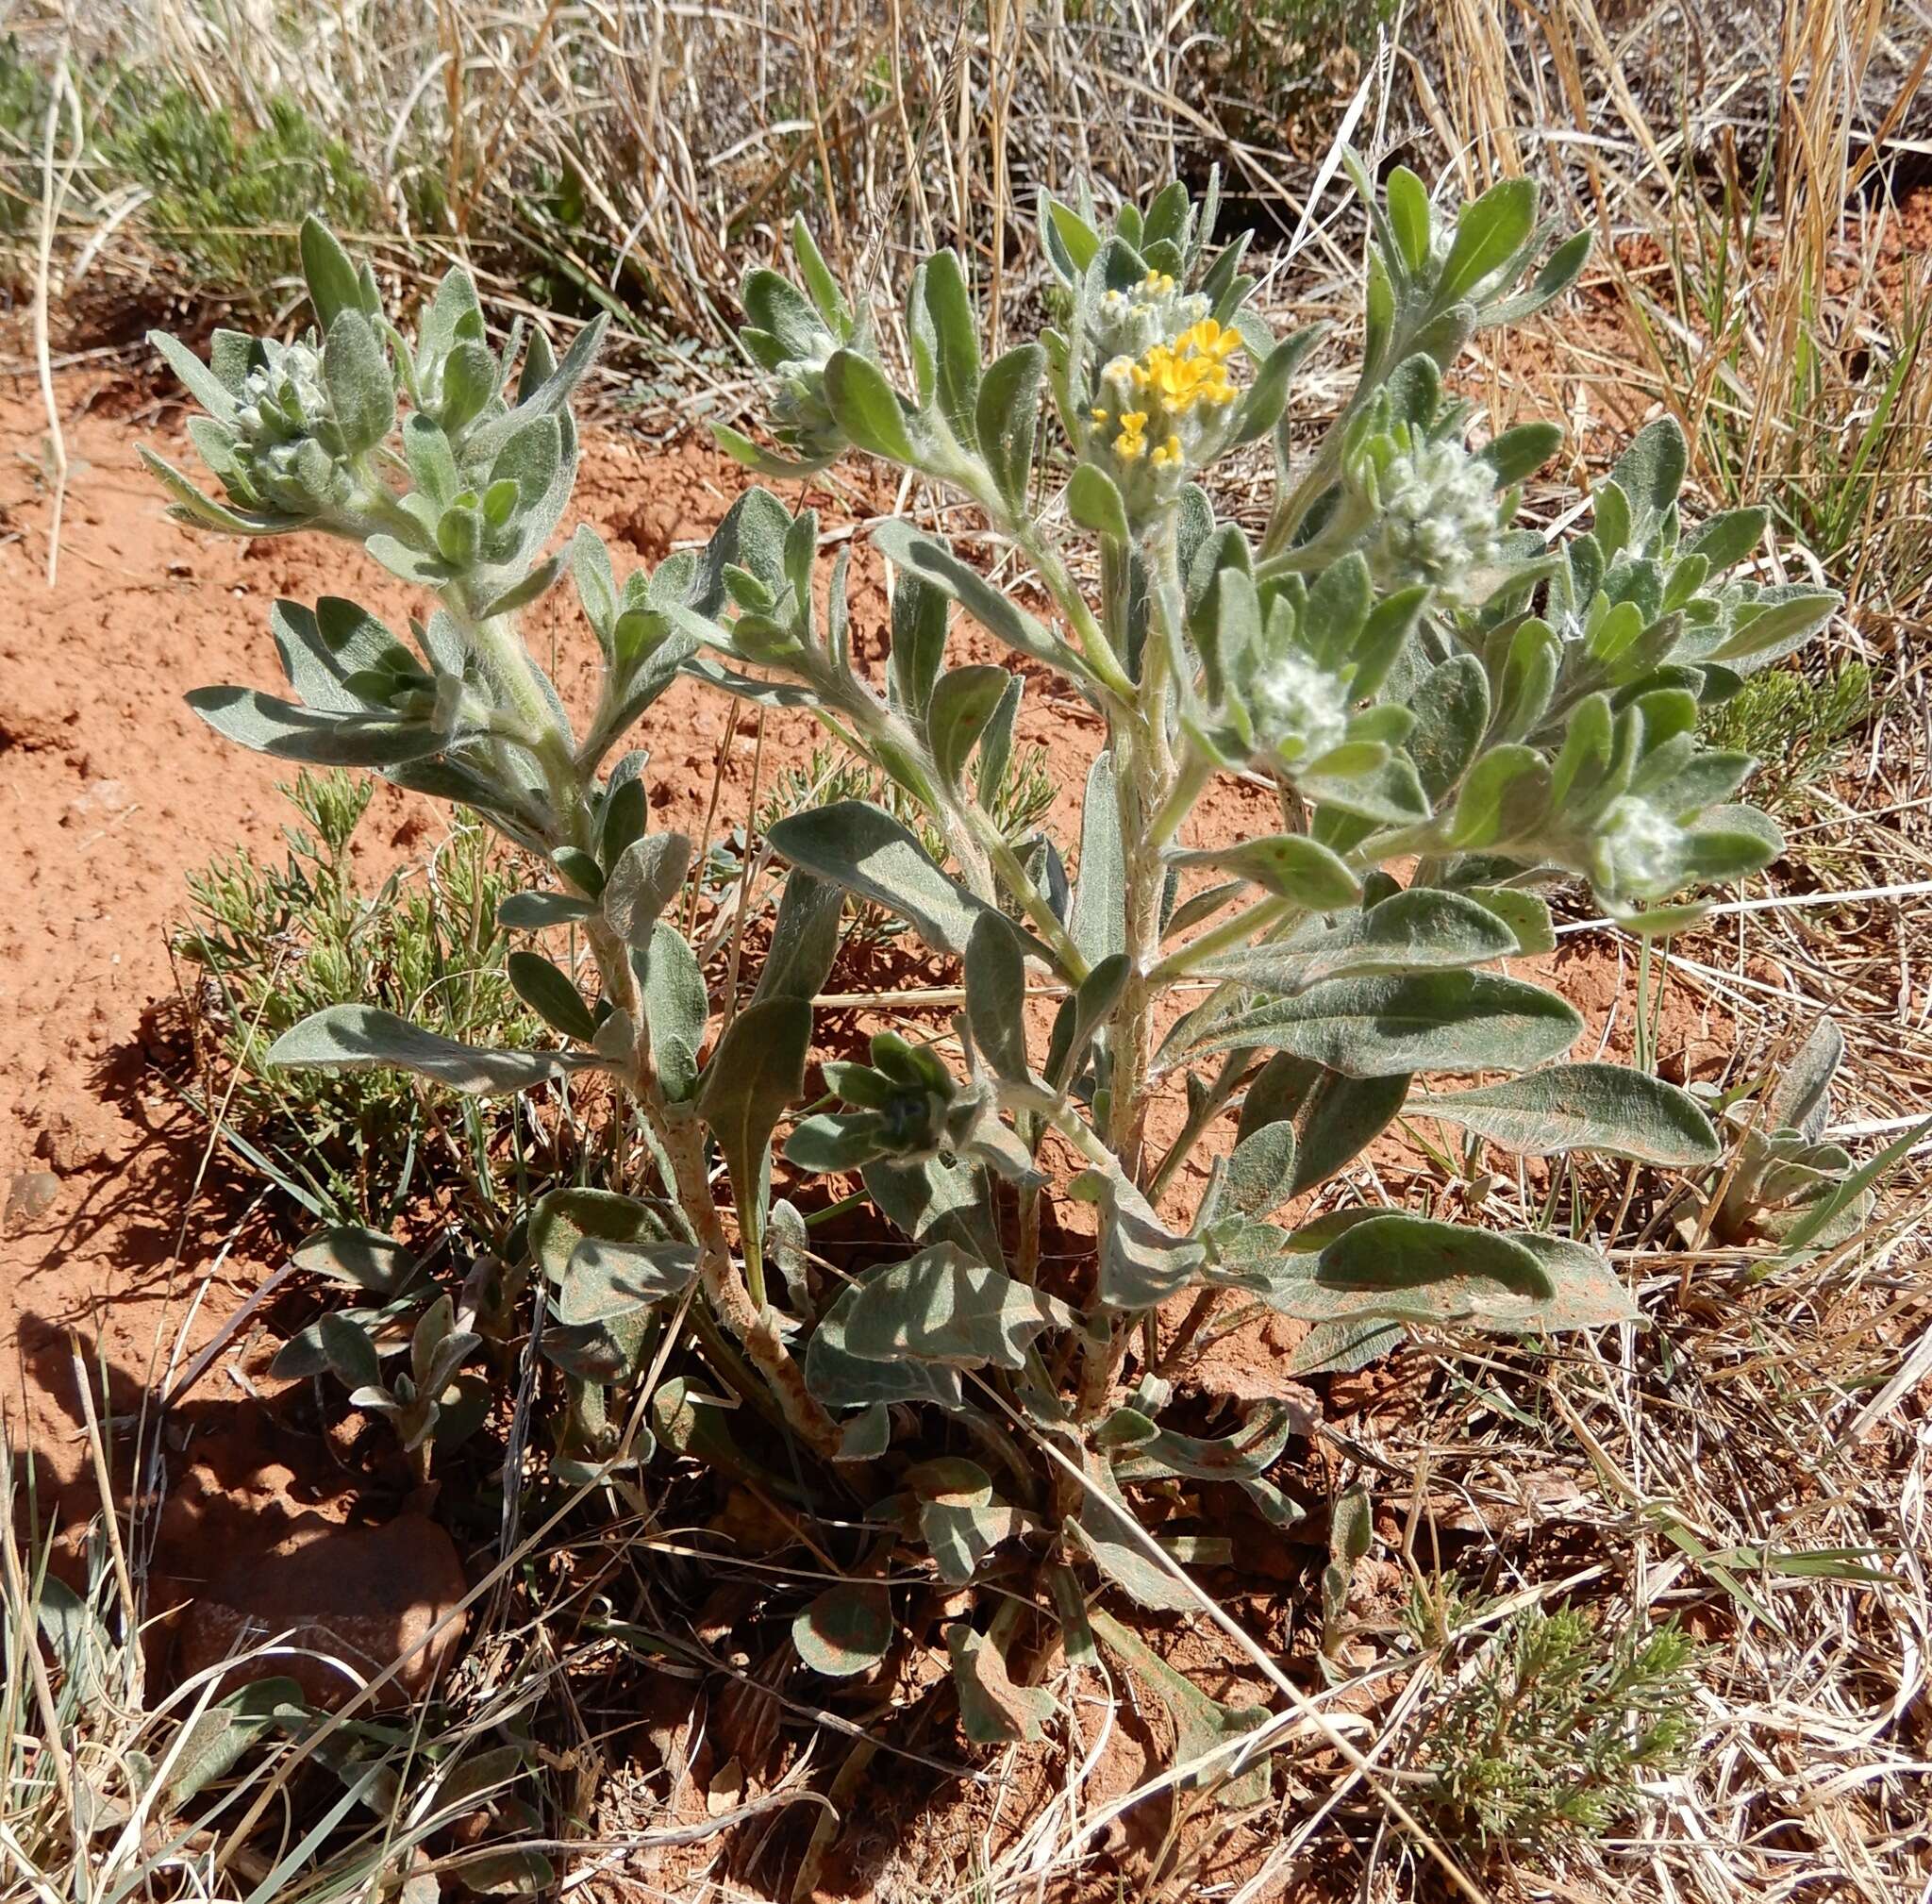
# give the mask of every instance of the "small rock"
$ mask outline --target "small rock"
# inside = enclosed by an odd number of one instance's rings
[[[465,1621],[459,1615],[413,1654],[413,1650],[462,1597],[467,1584],[455,1546],[442,1528],[420,1513],[407,1513],[380,1528],[341,1528],[308,1515],[268,1552],[235,1562],[213,1578],[185,1613],[176,1646],[177,1665],[185,1678],[235,1659],[224,1688],[284,1674],[299,1681],[309,1703],[325,1709],[341,1705],[367,1680],[408,1653],[408,1662],[375,1698],[374,1705],[392,1707],[423,1695],[450,1662],[460,1645]],[[284,1644],[265,1653],[253,1650],[286,1633]]]
[[[60,1180],[51,1170],[36,1170],[18,1173],[11,1178],[5,1209],[5,1228],[9,1231],[32,1222],[51,1209],[58,1194]]]

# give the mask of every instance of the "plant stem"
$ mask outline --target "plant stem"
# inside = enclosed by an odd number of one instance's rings
[[[1137,1178],[1147,1107],[1146,1085],[1151,1053],[1154,1006],[1158,993],[1152,972],[1158,955],[1159,916],[1166,869],[1159,843],[1152,837],[1153,817],[1163,810],[1178,777],[1170,747],[1170,693],[1175,678],[1170,660],[1178,648],[1180,591],[1176,526],[1171,512],[1158,529],[1148,550],[1159,639],[1146,643],[1141,681],[1128,717],[1112,724],[1114,779],[1125,877],[1124,923],[1128,977],[1113,1019],[1114,1061],[1108,1143],[1129,1178]]]
[[[1150,1201],[1157,1204],[1202,1132],[1213,1122],[1233,1094],[1254,1054],[1254,1046],[1231,1050],[1225,1056],[1213,1086],[1191,1107],[1188,1118],[1148,1184],[1146,1194]]]
[[[1296,910],[1289,900],[1274,899],[1239,914],[1181,946],[1159,961],[1149,975],[1149,983],[1158,991],[1190,975],[1200,963],[1221,952],[1245,944],[1257,933],[1269,930],[1283,923]]]
[[[1174,1340],[1158,1361],[1156,1374],[1168,1378],[1178,1370],[1181,1358],[1191,1345],[1212,1314],[1224,1292],[1220,1287],[1211,1285],[1199,1290]]]
[[[628,1085],[671,1166],[674,1194],[693,1228],[699,1247],[699,1279],[712,1311],[742,1345],[793,1429],[821,1456],[829,1458],[840,1445],[840,1429],[807,1388],[801,1368],[786,1345],[764,1296],[761,1261],[748,1285],[736,1267],[706,1169],[702,1131],[692,1108],[665,1100],[653,1062],[642,999],[626,948],[605,925],[593,918],[585,927],[613,1006],[629,1013],[634,1038]]]
[[[711,1309],[741,1342],[795,1431],[823,1458],[836,1454],[841,1439],[837,1426],[806,1386],[802,1369],[787,1348],[769,1306],[759,1306],[738,1274],[705,1167],[701,1129],[690,1107],[666,1105],[658,1094],[656,1103],[646,1097],[645,1110],[672,1164],[675,1189],[681,1208],[693,1222],[700,1249],[699,1277]]]

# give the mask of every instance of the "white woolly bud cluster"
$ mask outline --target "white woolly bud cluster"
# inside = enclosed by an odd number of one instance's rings
[[[1259,751],[1286,764],[1313,760],[1340,746],[1346,737],[1350,713],[1343,688],[1334,677],[1302,656],[1288,654],[1277,657],[1257,673],[1245,696]]]
[[[1495,561],[1500,554],[1500,501],[1492,470],[1457,443],[1441,441],[1396,452],[1377,471],[1375,501],[1380,514],[1366,552],[1378,586],[1389,591],[1425,582],[1453,600],[1472,575]]]

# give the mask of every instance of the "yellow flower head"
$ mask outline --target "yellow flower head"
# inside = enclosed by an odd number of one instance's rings
[[[1121,354],[1108,360],[1101,373],[1101,401],[1090,413],[1104,443],[1122,466],[1141,463],[1170,478],[1186,470],[1220,439],[1222,428],[1213,414],[1234,403],[1240,393],[1230,373],[1230,360],[1242,342],[1238,333],[1208,318],[1188,325],[1169,341],[1151,343],[1138,357]],[[1158,292],[1159,274],[1150,274],[1147,290]]]

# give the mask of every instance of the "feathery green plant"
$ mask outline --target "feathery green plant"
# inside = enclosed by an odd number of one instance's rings
[[[1641,1808],[1643,1784],[1684,1770],[1695,1732],[1696,1647],[1675,1621],[1608,1628],[1574,1607],[1549,1612],[1531,1606],[1507,1614],[1481,1645],[1445,1705],[1433,1714],[1420,1752],[1430,1781],[1417,1794],[1419,1812],[1453,1840],[1544,1853],[1567,1840],[1595,1840]]]

